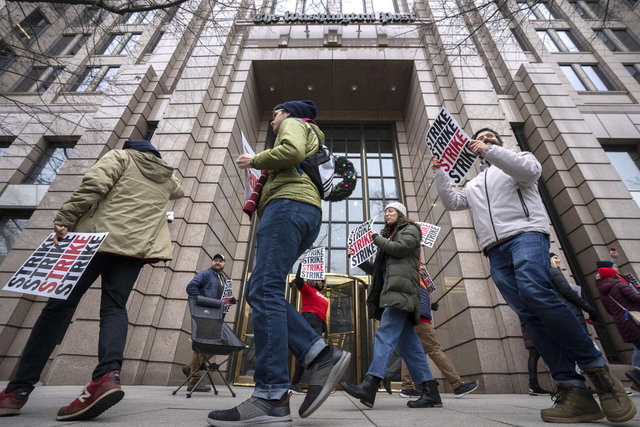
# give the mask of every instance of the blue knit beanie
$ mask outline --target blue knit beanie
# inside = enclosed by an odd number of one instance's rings
[[[281,104],[277,106],[274,110],[281,108],[292,114],[293,117],[301,118],[314,119],[317,114],[317,110],[316,106],[314,102],[310,100],[299,100],[297,101],[288,101]]]

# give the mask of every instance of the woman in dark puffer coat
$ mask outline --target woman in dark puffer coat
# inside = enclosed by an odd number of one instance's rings
[[[385,206],[385,227],[379,234],[373,233],[371,237],[377,248],[377,254],[374,262],[365,261],[358,266],[367,273],[373,276],[373,282],[369,290],[367,301],[369,315],[381,322],[375,335],[374,356],[363,383],[358,385],[346,383],[342,384],[348,394],[359,399],[366,406],[373,407],[380,382],[384,376],[391,356],[397,345],[415,383],[423,386],[423,392],[417,400],[407,402],[408,406],[414,408],[442,406],[442,402],[421,343],[414,329],[420,318],[419,267],[421,232],[417,225],[408,219],[406,207],[397,201]],[[353,250],[349,247],[349,253],[353,256]]]
[[[600,293],[602,302],[606,310],[613,318],[617,328],[623,340],[632,343],[637,351],[640,351],[640,326],[633,321],[630,316],[626,316],[626,310],[633,311],[640,311],[640,293],[623,278],[618,273],[613,267],[613,263],[609,261],[600,261],[597,263],[598,269],[598,276],[596,280],[596,285]],[[640,366],[636,366],[632,369],[624,374],[638,386],[640,386]]]

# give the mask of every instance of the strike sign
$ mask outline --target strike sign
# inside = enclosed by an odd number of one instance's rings
[[[224,305],[224,313],[228,312],[232,304],[231,303],[231,298],[233,297],[232,292],[232,281],[229,279],[227,279],[224,286],[223,291],[222,297],[221,299]]]
[[[247,168],[245,171],[245,200],[248,200],[251,195],[256,184],[261,175],[261,171],[256,169],[251,168]],[[252,149],[243,133],[241,132],[244,154],[255,155],[254,151]]]
[[[359,265],[376,254],[377,248],[374,244],[371,236],[373,232],[372,227],[374,219],[365,222],[349,232],[348,239],[348,247],[355,253],[350,258],[350,266],[355,267]]]
[[[325,280],[325,250],[324,246],[319,248],[311,249],[307,253],[303,259],[300,277],[304,279],[317,280]]]
[[[440,159],[442,169],[456,185],[460,185],[470,170],[477,156],[468,148],[468,143],[471,139],[458,124],[451,114],[443,107],[427,132],[426,142],[432,154],[436,156]]]
[[[106,237],[108,233],[68,233],[63,239],[59,239],[59,245],[53,243],[53,232],[30,256],[2,289],[28,294],[66,300],[91,260]]]
[[[422,274],[422,278],[430,294],[434,293],[436,291],[436,287],[426,268],[424,268]]]
[[[437,237],[441,229],[440,227],[428,223],[422,222],[418,222],[421,232],[422,236],[421,244],[431,248],[434,244]]]

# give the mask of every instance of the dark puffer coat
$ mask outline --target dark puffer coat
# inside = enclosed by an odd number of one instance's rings
[[[600,268],[598,271],[600,276],[596,281],[596,285],[600,293],[602,302],[608,313],[612,316],[617,327],[624,341],[629,342],[640,338],[640,326],[635,323],[631,318],[625,318],[625,312],[613,299],[628,310],[635,311],[640,311],[640,292],[637,292],[633,287],[619,279],[616,271],[610,268]]]
[[[397,228],[390,238],[386,238],[379,235],[375,237],[374,244],[379,248],[374,262],[366,261],[359,266],[363,271],[373,276],[373,282],[370,288],[367,303],[369,314],[374,318],[379,320],[385,307],[391,307],[408,312],[410,320],[415,324],[419,324],[420,314],[419,272],[421,231],[416,225],[408,223]],[[383,260],[385,269],[383,284],[379,283],[380,279],[380,270]]]

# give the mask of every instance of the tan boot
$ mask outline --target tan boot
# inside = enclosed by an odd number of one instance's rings
[[[552,399],[555,402],[553,407],[541,410],[541,419],[547,422],[562,423],[572,423],[585,422],[602,419],[604,416],[598,404],[589,390],[582,389],[568,384],[558,384],[552,394]]]
[[[588,368],[583,371],[590,379],[594,385],[599,398],[602,409],[608,420],[612,422],[623,422],[632,419],[636,413],[636,407],[627,394],[620,380],[611,374],[608,367],[606,366],[600,368]]]

